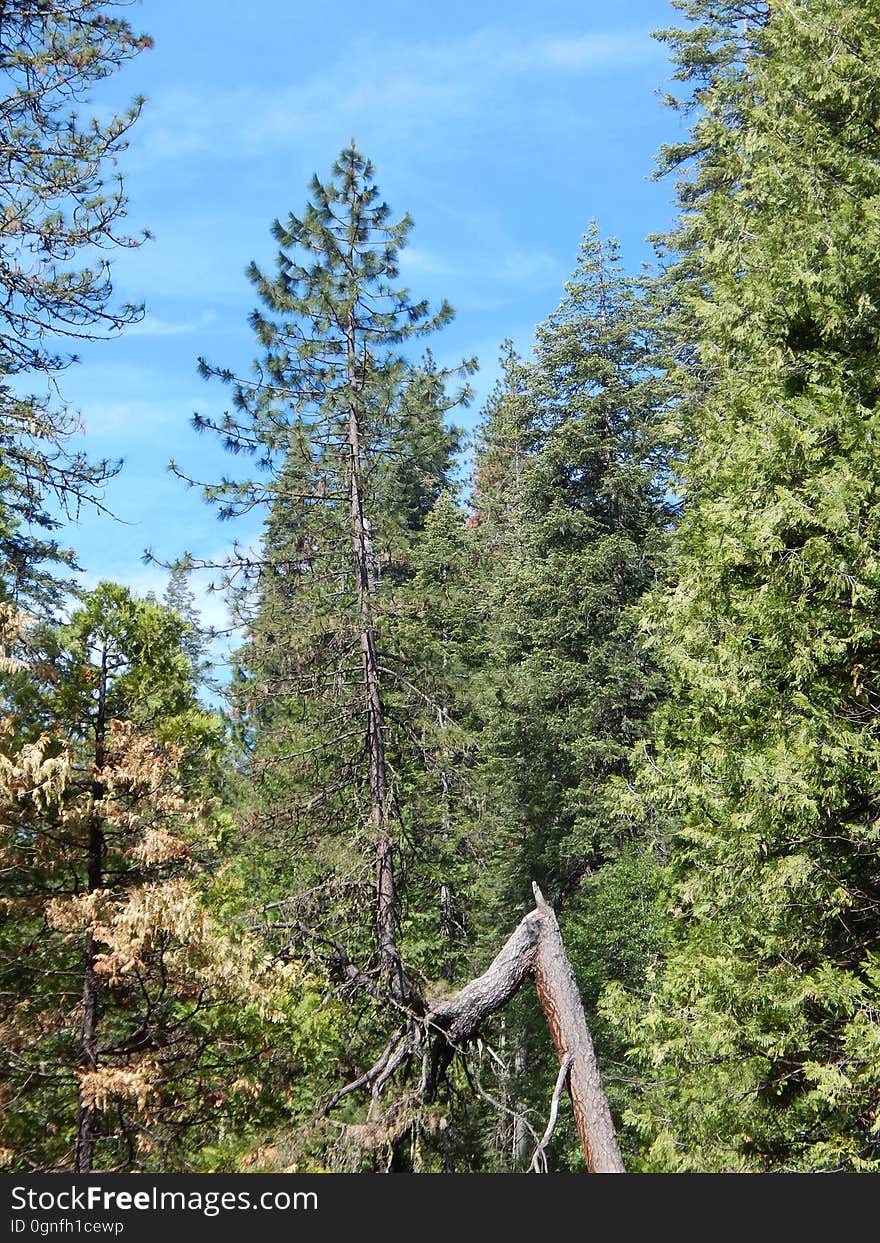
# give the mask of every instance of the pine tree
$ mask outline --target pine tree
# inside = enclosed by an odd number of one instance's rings
[[[641,778],[647,796],[677,820],[666,881],[672,920],[665,969],[652,984],[650,1006],[612,994],[607,1007],[623,1021],[653,1086],[634,1114],[651,1169],[855,1169],[877,1168],[878,931],[878,575],[877,358],[880,297],[877,116],[880,19],[874,8],[846,0],[788,0],[757,6],[699,2],[681,6],[699,25],[673,38],[683,78],[695,80],[698,110],[690,141],[670,153],[670,163],[689,161],[673,279],[697,334],[690,343],[709,393],[680,431],[684,517],[675,540],[671,585],[652,605],[655,644],[673,685]]]
[[[77,112],[93,87],[150,44],[149,38],[137,34],[113,11],[126,6],[101,0],[5,0],[0,7],[0,110],[3,120],[3,177],[0,191],[0,381],[0,591],[34,605],[48,605],[58,596],[45,563],[72,564],[50,535],[60,527],[58,512],[74,517],[83,504],[101,504],[102,485],[119,467],[108,461],[91,462],[70,444],[80,420],[57,397],[60,373],[77,358],[63,344],[112,334],[141,315],[141,307],[114,305],[107,249],[139,244],[118,229],[127,207],[121,176],[113,166],[142,107],[140,98],[122,115],[84,121]]]
[[[413,362],[409,344],[446,324],[452,312],[445,303],[435,315],[397,286],[398,254],[412,226],[408,216],[393,224],[368,162],[353,146],[341,153],[327,182],[314,177],[306,211],[272,227],[281,250],[271,277],[253,265],[249,274],[263,305],[250,318],[263,352],[249,381],[203,363],[202,372],[232,384],[233,410],[221,420],[199,418],[197,426],[217,433],[232,452],[250,454],[260,471],[251,477],[206,487],[205,494],[227,518],[260,505],[267,515],[260,550],[246,561],[233,558],[227,567],[230,580],[238,574],[238,607],[249,623],[236,699],[258,814],[247,818],[248,853],[263,896],[277,899],[270,918],[287,951],[315,959],[338,985],[359,990],[371,1008],[368,1021],[344,1033],[335,1061],[315,1072],[315,1089],[357,1077],[359,1062],[398,1011],[422,1006],[412,969],[439,972],[449,950],[440,929],[442,881],[436,880],[430,835],[443,764],[428,778],[427,748],[415,721],[424,714],[426,692],[405,641],[415,581],[426,565],[416,550],[443,490],[451,487],[456,435],[445,427],[446,412],[467,397],[467,389],[447,395],[450,374],[429,357]],[[436,914],[436,944],[426,946],[420,911],[431,890]]]

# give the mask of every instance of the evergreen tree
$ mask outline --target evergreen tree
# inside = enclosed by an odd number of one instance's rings
[[[525,396],[514,399],[528,420],[520,435],[528,454],[519,469],[520,545],[500,578],[499,631],[504,637],[501,662],[509,671],[509,685],[499,696],[497,723],[501,751],[519,759],[512,802],[530,825],[523,868],[560,901],[621,835],[616,813],[606,805],[608,777],[628,772],[628,756],[656,699],[660,683],[639,643],[633,605],[656,580],[668,514],[659,485],[655,422],[663,405],[663,388],[653,372],[650,313],[632,281],[622,274],[615,244],[602,241],[594,225],[583,242],[577,268],[559,310],[537,331],[535,362],[520,367]],[[511,396],[503,404],[509,422]]]
[[[750,6],[699,0],[682,7],[698,24],[672,38],[683,78],[695,81],[698,110],[690,141],[668,153],[671,165],[690,162],[672,279],[696,334],[691,343],[709,395],[679,430],[685,514],[675,540],[671,585],[652,602],[654,642],[674,686],[641,774],[646,795],[677,820],[666,881],[672,920],[664,971],[652,983],[649,1007],[612,992],[607,1008],[622,1021],[653,1086],[632,1118],[645,1140],[650,1169],[877,1169],[878,1011],[878,646],[877,613],[880,486],[876,448],[880,273],[878,262],[878,79],[880,14],[853,0],[789,0]]]
[[[412,226],[408,217],[395,224],[373,181],[373,167],[353,146],[341,153],[327,182],[314,177],[306,211],[272,227],[280,248],[274,276],[252,266],[249,274],[263,305],[250,319],[263,350],[250,381],[203,363],[202,371],[232,384],[233,410],[221,420],[198,418],[197,426],[217,432],[231,451],[251,455],[260,471],[252,477],[206,487],[205,494],[227,518],[261,505],[267,514],[259,554],[228,563],[229,578],[239,575],[238,607],[250,623],[236,695],[257,813],[246,818],[247,851],[263,898],[275,897],[272,921],[288,952],[307,955],[369,1005],[367,1020],[344,1032],[336,1056],[315,1075],[314,1092],[356,1076],[398,1010],[422,1006],[412,969],[439,974],[449,950],[440,931],[442,879],[437,879],[431,835],[443,764],[427,779],[426,744],[415,724],[430,697],[405,642],[415,580],[425,569],[415,550],[442,490],[451,487],[456,434],[445,427],[445,416],[468,392],[446,395],[451,372],[408,356],[408,344],[445,324],[452,314],[446,303],[436,315],[396,285],[399,253]],[[437,942],[427,946],[420,920],[426,901],[435,902]]]
[[[138,244],[118,230],[127,206],[121,177],[114,167],[142,105],[139,99],[122,115],[84,121],[76,112],[92,88],[151,43],[114,13],[124,4],[97,0],[5,0],[0,7],[0,110],[3,120],[3,178],[0,187],[0,541],[0,589],[13,598],[44,605],[58,597],[42,562],[72,564],[50,535],[61,525],[54,510],[74,516],[85,503],[101,505],[101,486],[119,467],[112,462],[93,462],[69,446],[80,420],[56,398],[60,373],[77,358],[64,350],[64,343],[113,333],[142,314],[139,306],[114,307],[109,261],[103,253],[116,246]]]
[[[618,789],[630,779],[629,758],[664,687],[640,640],[636,605],[658,578],[670,514],[662,493],[663,465],[656,436],[667,390],[657,374],[656,336],[651,305],[634,279],[623,274],[616,245],[602,239],[594,224],[585,237],[559,309],[537,330],[534,362],[506,358],[504,387],[490,406],[478,468],[477,511],[492,588],[487,630],[494,636],[484,744],[495,805],[501,911],[523,901],[535,879],[563,913],[563,925],[588,1010],[593,1010],[602,984],[609,978],[633,979],[655,946],[650,894],[653,869],[642,826],[622,807]],[[536,1010],[524,1037],[531,1045],[528,1095],[537,1103],[545,1100],[554,1080]],[[620,1050],[601,1032],[604,1058]]]

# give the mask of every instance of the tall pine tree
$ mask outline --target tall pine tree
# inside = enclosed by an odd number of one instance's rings
[[[423,1003],[411,970],[440,976],[449,954],[433,830],[445,772],[419,723],[431,698],[408,644],[414,581],[427,565],[416,550],[442,491],[451,488],[456,434],[445,427],[445,416],[467,393],[446,394],[451,372],[438,368],[430,356],[414,362],[410,343],[441,327],[452,315],[446,303],[435,315],[398,285],[398,255],[412,224],[407,217],[394,224],[374,182],[372,165],[352,146],[340,153],[329,180],[313,179],[305,213],[272,228],[280,247],[275,274],[249,270],[263,305],[250,319],[263,351],[249,380],[203,364],[203,372],[232,384],[233,410],[221,420],[198,419],[198,426],[218,433],[230,450],[250,455],[260,469],[251,477],[207,487],[206,495],[228,517],[261,505],[266,515],[261,548],[246,562],[230,561],[229,575],[243,571],[237,605],[249,622],[236,695],[257,813],[247,815],[246,839],[255,881],[275,902],[266,918],[286,949],[322,963],[330,984],[350,990],[369,1007],[367,1018],[343,1032],[336,1056],[316,1074],[312,1092],[356,1078],[400,1008],[417,1012]],[[434,902],[433,932],[423,926],[424,911]]]

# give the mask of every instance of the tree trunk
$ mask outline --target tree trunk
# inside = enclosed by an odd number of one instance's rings
[[[561,1064],[570,1057],[567,1083],[587,1168],[593,1173],[623,1173],[624,1167],[578,989],[554,913],[546,903],[537,885],[533,885],[537,906],[521,922],[486,972],[448,999],[429,1010],[425,1021],[436,1034],[432,1046],[427,1091],[432,1096],[456,1049],[472,1038],[485,1019],[506,1005],[529,975],[533,977]]]
[[[542,927],[532,970],[536,988],[561,1064],[567,1055],[572,1058],[567,1083],[576,1122],[588,1170],[599,1173],[622,1173],[624,1168],[583,1007],[571,965],[567,956],[554,912],[545,902],[537,885],[533,885]]]
[[[520,1169],[525,1168],[529,1158],[529,1136],[525,1120],[519,1109],[515,1107],[515,1116],[513,1121],[511,1154],[515,1167]],[[520,1105],[521,1088],[528,1066],[528,1053],[524,1039],[521,1034],[518,1038],[514,1053],[514,1078],[513,1085],[516,1090],[512,1100],[514,1106]]]
[[[392,841],[389,829],[391,813],[384,740],[384,722],[373,614],[373,598],[377,589],[373,545],[364,505],[361,430],[358,406],[354,395],[358,387],[355,306],[350,310],[346,327],[347,375],[349,390],[348,429],[351,535],[357,591],[359,631],[366,717],[366,743],[368,755],[371,813],[375,847],[376,902],[375,919],[378,954],[386,975],[391,995],[403,1005],[416,1001],[408,982],[396,940],[397,904]]]
[[[384,1085],[398,1069],[424,1050],[424,1035],[431,1041],[421,1089],[426,1101],[433,1100],[454,1054],[476,1036],[482,1023],[508,1003],[530,975],[533,979],[558,1054],[560,1073],[553,1101],[554,1115],[563,1080],[567,1085],[588,1172],[595,1173],[621,1173],[625,1171],[578,989],[554,913],[546,903],[537,885],[533,885],[536,908],[524,917],[486,971],[450,997],[435,1003],[427,1003],[412,990],[411,1019],[392,1036],[377,1063],[334,1095],[324,1108],[325,1114],[352,1092],[369,1087],[375,1103]]]
[[[100,888],[102,881],[102,859],[104,844],[102,818],[94,807],[105,794],[105,787],[96,777],[105,767],[107,668],[107,653],[105,647],[102,656],[98,688],[98,702],[95,728],[94,779],[92,786],[93,809],[89,818],[87,852],[87,892],[91,893]],[[90,930],[86,935],[84,947],[84,970],[82,1000],[82,1035],[80,1069],[88,1073],[97,1069],[97,1014],[99,981],[94,968],[97,955],[97,946]],[[76,1173],[87,1173],[92,1170],[97,1118],[94,1107],[85,1103],[80,1089],[78,1107],[74,1159],[74,1168]]]

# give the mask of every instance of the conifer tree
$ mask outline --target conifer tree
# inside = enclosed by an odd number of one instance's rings
[[[696,25],[671,35],[683,79],[693,81],[698,109],[690,140],[667,153],[670,164],[687,167],[672,279],[696,332],[690,343],[709,393],[679,430],[684,516],[675,541],[671,584],[651,606],[656,649],[673,684],[641,777],[646,795],[677,820],[666,881],[672,920],[664,972],[652,983],[649,1007],[613,992],[607,1008],[622,1021],[653,1086],[632,1119],[644,1139],[649,1169],[877,1169],[878,933],[877,841],[878,561],[877,352],[880,298],[877,111],[880,20],[875,8],[847,0],[789,0],[749,6],[698,1],[682,6]]]
[[[638,642],[633,605],[656,580],[668,511],[662,498],[656,426],[663,406],[663,388],[654,373],[650,311],[633,281],[622,274],[615,244],[603,241],[594,225],[583,242],[577,267],[558,310],[537,332],[534,362],[512,372],[524,393],[504,395],[504,417],[510,423],[512,403],[518,406],[523,459],[519,466],[519,546],[500,580],[499,618],[504,639],[503,663],[511,672],[510,684],[499,696],[497,723],[500,747],[511,755],[529,756],[528,769],[521,763],[514,803],[534,826],[525,873],[531,872],[558,898],[577,886],[584,872],[619,835],[614,815],[603,803],[606,778],[627,771],[627,758],[655,701],[659,682]]]
[[[0,191],[0,551],[0,589],[13,598],[45,606],[58,596],[44,563],[73,563],[50,534],[60,526],[57,511],[75,516],[83,504],[101,504],[102,485],[119,467],[108,461],[91,462],[70,444],[80,420],[57,397],[60,372],[77,359],[64,344],[111,334],[141,315],[141,307],[114,304],[107,250],[139,243],[119,230],[127,207],[123,184],[115,164],[142,106],[139,98],[123,114],[86,121],[77,112],[93,87],[151,44],[149,38],[135,33],[117,11],[126,5],[118,0],[5,0],[0,6],[0,114],[3,118],[3,176]]]
[[[492,588],[487,626],[493,645],[486,688],[487,727],[483,745],[492,788],[501,911],[522,900],[535,878],[559,909],[588,1010],[593,1011],[602,983],[621,976],[631,981],[653,946],[651,903],[652,864],[641,827],[622,809],[617,789],[630,778],[629,756],[662,692],[662,682],[640,640],[636,607],[660,573],[669,510],[663,495],[663,464],[657,437],[667,391],[658,374],[656,331],[651,305],[636,281],[623,274],[616,245],[603,239],[594,223],[583,240],[576,268],[558,310],[537,330],[534,362],[506,357],[504,385],[489,407],[477,470],[477,527]],[[525,1081],[545,1099],[549,1086],[533,1065]],[[530,1057],[545,1064],[543,1031]]]
[[[445,426],[445,416],[468,392],[446,393],[452,373],[411,357],[411,343],[444,325],[453,313],[445,303],[435,315],[397,284],[398,254],[411,228],[408,216],[395,224],[374,183],[372,165],[352,146],[340,154],[327,181],[314,178],[306,211],[272,227],[280,248],[273,276],[252,265],[249,274],[263,304],[250,318],[263,351],[249,380],[203,363],[202,370],[232,385],[233,408],[221,421],[198,417],[197,426],[217,433],[232,452],[249,454],[260,469],[251,477],[206,487],[205,494],[228,517],[260,505],[267,516],[259,552],[227,564],[229,578],[239,575],[238,607],[250,623],[236,695],[258,814],[248,817],[249,852],[265,896],[276,898],[272,923],[291,951],[321,960],[339,985],[354,982],[393,1007],[373,1006],[371,1021],[345,1037],[338,1064],[323,1068],[333,1083],[354,1076],[359,1044],[365,1039],[371,1055],[395,1005],[418,1009],[422,1003],[405,962],[400,939],[412,941],[412,963],[438,976],[449,951],[440,927],[442,879],[431,879],[433,807],[444,780],[416,723],[430,697],[406,641],[415,577],[426,572],[416,549],[436,502],[451,481],[457,436]],[[423,898],[434,902],[435,945],[427,945],[420,922]]]

